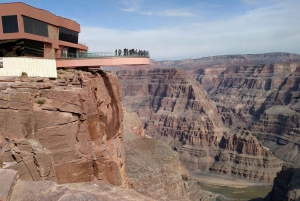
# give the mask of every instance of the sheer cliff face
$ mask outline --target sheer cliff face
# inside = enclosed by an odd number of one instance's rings
[[[193,152],[195,146],[203,154],[198,157],[193,157],[188,154],[180,157],[194,164],[190,169],[198,170],[198,167],[208,168],[213,159],[214,151],[217,147],[223,133],[226,129],[220,119],[216,109],[209,101],[205,92],[195,80],[189,78],[183,70],[168,69],[170,70],[159,69],[151,71],[118,71],[117,75],[123,90],[123,105],[130,110],[137,112],[139,116],[145,125],[145,132],[153,137],[162,139],[175,147],[178,145],[177,149],[181,149],[183,145],[189,152]],[[204,155],[208,160],[200,160]],[[206,147],[212,147],[208,150]]]
[[[145,137],[143,126],[136,113],[124,110],[124,141],[126,157],[126,171],[127,173],[129,186],[142,193],[157,199],[168,198],[184,198],[187,194],[188,189],[185,189],[184,181],[181,177],[187,173],[182,171],[177,153],[172,150],[169,146],[162,142],[157,140]],[[194,188],[197,188],[196,183]]]
[[[290,63],[286,64],[270,64],[251,66],[244,66],[213,69],[207,69],[196,72],[195,76],[198,81],[203,84],[209,95],[216,103],[219,112],[222,116],[223,122],[228,126],[233,128],[240,125],[248,127],[254,135],[278,157],[286,161],[294,163],[300,163],[300,159],[298,156],[298,137],[300,133],[298,128],[299,122],[299,101],[300,63]]]
[[[59,73],[60,80],[51,80],[39,78],[12,78],[2,79],[0,83],[1,92],[0,97],[0,131],[0,161],[4,168],[18,170],[22,180],[53,180],[62,183],[81,182],[101,180],[106,180],[115,185],[119,185],[125,182],[124,160],[123,131],[123,117],[120,91],[117,78],[108,74],[102,76],[78,71],[70,72],[63,71]]]
[[[267,201],[296,201],[300,200],[300,186],[299,182],[300,178],[300,169],[298,168],[292,168],[284,166],[277,176],[274,180],[274,184],[272,190],[264,200]]]
[[[123,106],[137,112],[142,121],[146,124],[146,132],[154,136],[167,136],[178,139],[186,144],[197,145],[216,146],[225,130],[224,126],[220,119],[216,109],[207,96],[206,92],[202,88],[200,84],[189,78],[183,70],[173,69],[168,70],[164,69],[149,71],[118,71],[117,75],[120,81],[123,91]],[[187,137],[187,132],[192,134]]]
[[[182,164],[179,159],[178,154],[171,147],[159,140],[156,140],[144,134],[143,126],[138,116],[135,112],[131,112],[124,110],[124,141],[126,157],[126,170],[129,186],[139,192],[155,199],[156,200],[189,200],[193,201],[204,200],[216,200],[217,195],[210,193],[201,190],[196,181],[192,179],[190,174]]]
[[[137,112],[144,124],[146,134],[150,135],[155,138],[163,140],[178,152],[181,161],[190,171],[210,171],[217,174],[224,174],[242,177],[268,182],[272,182],[271,179],[275,177],[276,173],[281,168],[281,161],[271,158],[273,155],[262,147],[255,137],[245,138],[239,132],[232,138],[233,133],[227,129],[223,123],[214,103],[208,98],[206,93],[198,82],[187,75],[183,70],[173,69],[157,69],[159,70],[139,71],[117,71],[117,75],[120,81],[123,92],[123,105],[130,110]],[[273,168],[269,175],[264,178],[259,175],[268,172],[269,168]],[[244,150],[250,148],[249,150],[240,152],[240,144],[242,144]],[[225,147],[236,146],[237,143],[239,148],[229,149]],[[226,155],[222,160],[214,161],[216,159]],[[226,132],[229,139],[223,137]],[[256,165],[262,165],[258,168],[255,168]],[[261,161],[266,160],[266,164]],[[228,172],[224,171],[226,168]]]

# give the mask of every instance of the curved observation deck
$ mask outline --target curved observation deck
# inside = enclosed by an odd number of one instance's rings
[[[101,67],[102,66],[112,66],[133,65],[145,65],[150,64],[150,58],[149,53],[146,53],[142,55],[140,54],[125,55],[125,57],[123,54],[117,55],[114,53],[107,52],[103,52],[101,53],[85,53],[69,54],[65,54],[59,55],[56,59],[56,64],[57,68],[82,68],[97,69]]]

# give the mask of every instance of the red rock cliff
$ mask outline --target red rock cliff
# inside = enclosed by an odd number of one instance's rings
[[[56,180],[60,183],[84,182],[88,181],[106,180],[115,185],[126,184],[124,162],[125,158],[123,140],[123,114],[121,102],[121,94],[117,78],[109,74],[100,75],[77,71],[68,72],[60,71],[58,80],[53,80],[38,78],[1,78],[0,83],[0,132],[0,161],[4,168],[18,170],[22,180]]]

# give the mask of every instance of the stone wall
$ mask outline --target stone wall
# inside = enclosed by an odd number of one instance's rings
[[[44,58],[47,59],[55,59],[55,51],[52,44],[50,43],[44,43]]]
[[[59,38],[58,27],[48,24],[48,34],[49,38],[55,39],[58,40]]]

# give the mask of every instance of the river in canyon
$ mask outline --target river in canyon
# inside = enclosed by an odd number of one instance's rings
[[[215,186],[217,185],[212,186],[200,183],[200,182],[197,183],[200,185],[202,190],[208,191],[219,194],[223,195],[227,198],[237,199],[246,200],[250,200],[256,198],[262,198],[266,197],[268,193],[272,190],[272,186],[253,186],[245,188],[228,187],[224,186]]]
[[[200,185],[202,190],[208,191],[222,195],[229,199],[246,200],[250,200],[256,198],[262,198],[266,197],[268,193],[272,190],[272,184],[268,184],[251,181],[243,179],[229,177],[209,174],[207,173],[193,173],[193,178],[197,180],[199,185]]]

